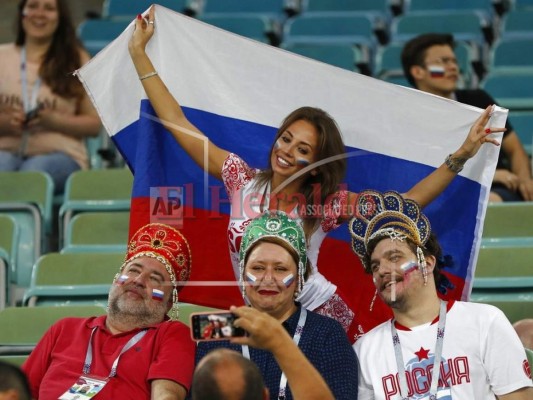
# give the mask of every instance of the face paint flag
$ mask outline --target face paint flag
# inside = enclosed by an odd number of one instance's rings
[[[117,280],[117,285],[123,285],[128,278],[128,276],[126,275],[120,275],[118,279]]]
[[[411,272],[417,269],[418,269],[418,264],[414,262],[411,261],[404,264],[399,268],[403,271],[404,275],[406,275]]]
[[[257,280],[257,277],[248,272],[245,273],[247,279],[246,280],[251,284],[255,284]]]
[[[294,279],[294,275],[292,273],[288,275],[282,280],[282,281],[285,286],[288,287],[293,283]]]
[[[182,106],[188,119],[217,145],[239,155],[253,168],[267,167],[277,127],[290,112],[302,106],[320,107],[332,115],[341,129],[346,148],[348,168],[345,184],[350,191],[357,192],[365,189],[406,191],[442,164],[446,156],[460,147],[482,110],[331,66],[227,32],[156,5],[155,10],[156,30],[146,48],[159,75]],[[132,23],[118,38],[80,69],[77,73],[94,104],[107,131],[134,174],[134,184],[131,207],[130,234],[149,221],[155,213],[170,213],[179,203],[182,213],[182,232],[189,241],[194,260],[189,285],[180,290],[180,301],[220,308],[243,303],[228,255],[229,203],[222,183],[201,170],[172,137],[155,116],[128,53],[128,43],[134,28]],[[499,147],[484,145],[453,182],[425,211],[446,253],[454,257],[456,265],[445,273],[456,288],[447,292],[448,299],[467,299],[476,262],[488,195],[495,169]],[[346,294],[349,307],[361,313],[365,331],[389,316],[386,306],[376,304],[371,315],[368,311],[375,290],[371,276],[366,274],[351,249],[348,229],[344,225],[328,234],[321,246],[317,265],[319,272]],[[166,201],[172,196],[159,195],[157,210],[150,210],[150,187],[177,188],[179,202]],[[498,108],[491,119],[494,126],[505,126],[507,111]]]
[[[445,69],[443,66],[437,65],[429,65],[428,68],[431,77],[434,78],[439,78],[444,77],[445,73]]]
[[[163,299],[164,292],[162,290],[156,289],[155,288],[151,291],[153,291],[152,295],[152,299],[158,301],[162,301]]]

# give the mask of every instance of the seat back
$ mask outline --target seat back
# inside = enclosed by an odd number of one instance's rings
[[[511,293],[499,292],[496,293],[488,291],[483,292],[473,292],[471,296],[471,301],[482,303],[490,304],[500,309],[504,313],[511,323],[517,322],[519,320],[531,317],[531,311],[533,308],[533,292],[523,291],[525,292],[519,292],[515,291]]]
[[[113,278],[124,261],[124,253],[48,253],[40,258],[34,266],[31,284],[24,297],[23,304],[32,306],[40,305],[96,304],[106,306],[108,294]]]
[[[1,311],[0,314],[0,347],[5,350],[4,346],[33,346],[38,342],[49,327],[61,318],[72,317],[85,317],[96,316],[105,314],[105,309],[97,306],[70,306],[68,307],[9,307]],[[22,354],[29,354],[26,350]],[[6,354],[7,350],[2,352]]]
[[[512,124],[514,129],[527,153],[530,157],[533,153],[533,110],[531,111],[510,111],[509,115],[509,119]]]
[[[144,12],[146,10],[154,3],[152,0],[105,0],[103,6],[103,17],[105,18],[119,20],[126,20],[130,21],[137,15]],[[158,0],[157,4],[181,13],[186,11],[191,0]]]
[[[509,73],[524,72],[529,72],[533,73],[533,26],[532,28],[532,34],[530,38],[509,39],[501,40],[494,44],[491,51],[490,69],[491,73],[500,73],[505,72]],[[532,24],[533,25],[533,13],[532,15]]]
[[[501,106],[511,109],[518,110],[533,110],[533,85],[523,84],[526,82],[533,82],[533,72],[524,71],[519,73],[489,73],[481,83],[481,87],[492,95]]]
[[[482,236],[483,242],[486,246],[496,243],[515,242],[520,241],[528,243],[533,243],[533,224],[528,222],[533,220],[533,203],[527,202],[507,202],[503,203],[492,203],[488,205],[485,218],[483,232]]]
[[[9,301],[10,296],[11,270],[15,268],[18,248],[19,232],[15,219],[9,215],[4,215],[0,214],[0,310],[4,308]]]
[[[249,16],[214,15],[206,15],[201,18],[202,21],[214,26],[245,37],[262,42],[268,43],[267,33],[273,30],[268,19],[264,17],[251,15]]]
[[[310,58],[351,71],[357,70],[357,64],[364,62],[361,52],[358,48],[348,44],[329,45],[313,44],[294,44],[285,47],[285,49],[294,53]]]
[[[429,32],[447,33],[453,34],[456,41],[467,41],[475,44],[481,48],[485,45],[485,38],[482,29],[488,23],[480,15],[472,11],[454,12],[443,15],[443,12],[429,12],[431,11],[412,14],[406,14],[396,19],[391,26],[391,34],[393,42],[405,42],[416,36]]]
[[[503,39],[520,38],[533,38],[533,27],[531,21],[533,21],[533,8],[529,9],[513,10],[507,13],[503,18],[501,26],[501,36]]]
[[[84,212],[76,215],[72,220],[67,229],[65,240],[65,245],[62,252],[106,252],[125,253],[128,240],[129,224],[129,212]]]
[[[94,56],[120,35],[124,31],[131,21],[131,19],[120,19],[116,20],[100,19],[86,19],[78,27],[78,35],[84,46],[91,56]]]
[[[48,245],[48,238],[52,230],[52,215],[53,193],[54,189],[52,180],[48,174],[37,171],[19,171],[15,172],[0,172],[0,214],[9,214],[17,223],[19,234],[18,247],[15,261],[12,265],[11,272],[11,282],[18,287],[25,288],[29,286],[32,266],[43,251],[47,251]]]

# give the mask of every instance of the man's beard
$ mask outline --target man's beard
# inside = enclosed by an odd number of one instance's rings
[[[108,308],[108,314],[111,318],[136,327],[153,325],[162,322],[166,313],[167,308],[165,302],[153,301],[152,304],[147,304],[144,300],[135,301],[125,298],[123,291],[119,291],[117,287],[113,287],[109,295]]]

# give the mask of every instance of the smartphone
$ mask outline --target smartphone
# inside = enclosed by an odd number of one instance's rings
[[[246,336],[246,331],[240,328],[234,326],[234,321],[237,317],[229,311],[217,311],[213,312],[208,312],[192,313],[190,316],[191,335],[194,341],[200,341],[227,340],[232,337]]]

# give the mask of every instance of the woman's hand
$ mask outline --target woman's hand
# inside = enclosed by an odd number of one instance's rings
[[[232,306],[229,310],[240,318],[235,320],[234,326],[244,329],[250,336],[232,338],[231,343],[248,345],[273,352],[283,345],[284,341],[288,340],[292,340],[285,329],[279,321],[265,312],[262,312],[250,307],[243,306],[239,307]]]
[[[492,127],[485,128],[490,119],[493,109],[493,105],[487,107],[485,111],[481,115],[473,124],[466,139],[458,151],[453,154],[457,158],[468,159],[473,157],[478,151],[482,144],[487,143],[491,143],[497,146],[501,145],[496,139],[488,137],[489,135],[493,133],[506,131],[506,128]]]
[[[135,21],[135,28],[132,36],[129,41],[128,48],[131,56],[134,57],[138,53],[144,53],[146,45],[153,35],[154,31],[155,21],[155,11],[154,6],[151,6],[149,10],[148,16],[143,18],[141,14],[138,15]]]
[[[21,107],[2,107],[0,110],[0,136],[18,136],[22,135],[25,119],[25,115]]]

